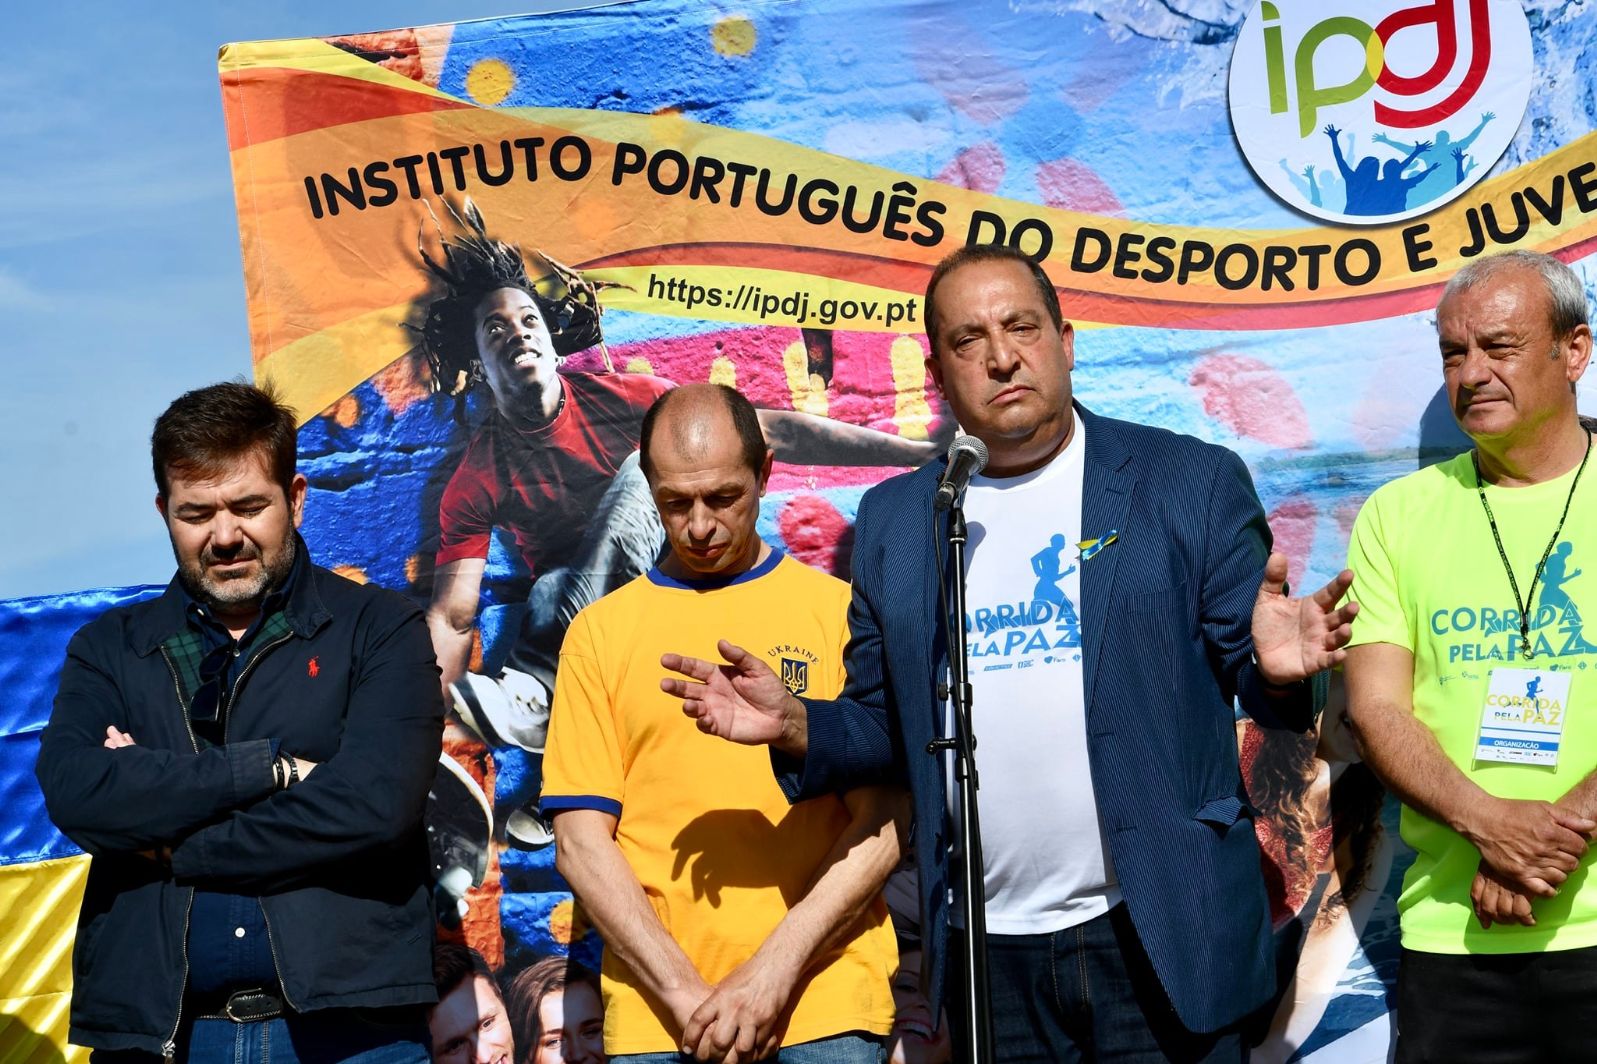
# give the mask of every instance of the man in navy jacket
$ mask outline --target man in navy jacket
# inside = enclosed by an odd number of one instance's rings
[[[1131,1059],[1242,1060],[1241,1021],[1267,1000],[1275,985],[1270,925],[1256,839],[1234,744],[1233,701],[1266,725],[1310,728],[1320,698],[1314,676],[1341,659],[1356,606],[1336,607],[1351,579],[1346,572],[1308,599],[1286,596],[1286,557],[1269,553],[1270,533],[1244,464],[1228,450],[1162,430],[1096,416],[1072,402],[1073,335],[1044,272],[1009,248],[974,247],[955,252],[934,271],[925,301],[932,376],[964,428],[987,444],[992,459],[967,492],[974,735],[980,788],[993,1024],[999,1060],[1058,1061],[1124,1054]],[[947,1002],[950,927],[951,821],[946,754],[928,754],[928,743],[949,731],[939,686],[948,673],[937,582],[945,521],[931,506],[944,463],[936,463],[867,492],[857,516],[847,687],[836,701],[794,699],[754,655],[723,642],[724,665],[668,655],[662,665],[690,678],[662,680],[702,729],[735,741],[771,744],[776,772],[793,799],[892,774],[908,780],[913,796],[929,998]]]
[[[70,1039],[123,1060],[231,1061],[239,1058],[293,1060],[311,1048],[324,1060],[377,1052],[386,1064],[428,1060],[426,1011],[436,997],[432,976],[433,918],[422,813],[439,754],[443,708],[436,664],[421,611],[394,592],[358,584],[312,564],[298,532],[307,480],[295,472],[295,416],[269,393],[245,384],[222,384],[187,393],[158,418],[152,442],[157,498],[180,568],[164,595],[108,611],[78,632],[70,644],[50,722],[42,735],[37,772],[52,820],[92,856],[74,949]]]

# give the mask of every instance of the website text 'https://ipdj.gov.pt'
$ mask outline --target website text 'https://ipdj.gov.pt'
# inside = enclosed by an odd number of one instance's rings
[[[781,319],[801,325],[812,323],[824,326],[843,325],[918,326],[919,298],[912,297],[902,299],[813,297],[804,290],[771,291],[758,284],[741,283],[736,286],[692,283],[679,278],[663,277],[650,272],[647,297],[677,303],[689,311],[699,307],[754,314],[761,319]]]

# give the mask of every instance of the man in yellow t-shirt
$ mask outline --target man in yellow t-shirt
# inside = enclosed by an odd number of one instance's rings
[[[1444,380],[1455,418],[1474,444],[1471,451],[1383,486],[1363,505],[1348,550],[1359,607],[1346,665],[1350,717],[1370,765],[1403,802],[1402,835],[1417,852],[1399,900],[1403,949],[1398,978],[1398,1060],[1587,1060],[1597,1022],[1597,887],[1587,842],[1597,828],[1597,570],[1597,504],[1597,470],[1588,469],[1593,440],[1577,415],[1574,387],[1592,356],[1584,288],[1571,269],[1547,255],[1512,252],[1477,261],[1458,273],[1445,290],[1436,315]]]
[[[789,806],[771,772],[766,752],[703,735],[659,685],[659,660],[668,649],[711,654],[726,631],[763,655],[794,692],[833,696],[843,684],[849,591],[845,584],[796,562],[761,541],[755,527],[772,459],[749,401],[727,387],[704,385],[679,388],[658,399],[642,423],[641,460],[671,548],[660,565],[580,612],[562,646],[544,767],[543,810],[554,818],[558,866],[604,938],[605,1051],[613,1062],[715,1060],[878,1064],[894,1013],[889,985],[897,950],[879,888],[898,860],[907,801],[897,787],[875,787]]]

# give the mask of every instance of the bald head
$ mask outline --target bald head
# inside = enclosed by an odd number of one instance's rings
[[[673,389],[657,399],[645,415],[640,431],[640,463],[645,475],[652,483],[655,478],[655,456],[667,447],[676,462],[689,465],[709,463],[720,449],[736,446],[746,467],[758,476],[765,462],[767,448],[754,406],[742,395],[729,387],[716,384],[690,384]]]
[[[658,399],[645,416],[641,432],[640,458],[671,552],[659,565],[666,576],[680,580],[725,579],[746,572],[770,554],[757,532],[760,504],[773,460],[760,432],[757,416],[747,399],[731,389],[716,385],[694,385],[675,389]]]

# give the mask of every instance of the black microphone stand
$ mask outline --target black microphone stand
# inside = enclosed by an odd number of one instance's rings
[[[984,874],[977,805],[978,780],[973,755],[976,744],[971,727],[972,688],[968,678],[968,643],[966,629],[965,551],[967,530],[961,502],[957,498],[950,509],[948,531],[952,570],[952,604],[948,600],[945,587],[939,589],[949,661],[948,694],[952,700],[954,725],[952,738],[933,740],[926,751],[933,756],[945,750],[954,751],[954,769],[961,796],[960,836],[963,856],[963,885],[967,983],[967,993],[964,1005],[964,1025],[970,1036],[965,1064],[991,1064],[996,1059],[990,1012],[990,983],[987,965]]]

